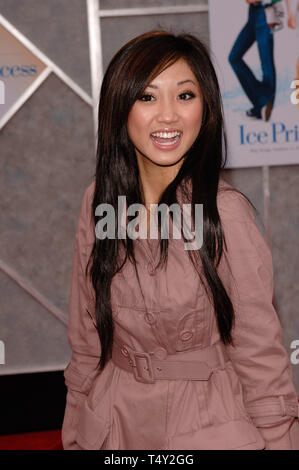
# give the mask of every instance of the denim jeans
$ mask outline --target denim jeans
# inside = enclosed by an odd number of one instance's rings
[[[274,48],[273,33],[267,23],[263,5],[257,6],[250,5],[248,20],[246,24],[239,34],[235,42],[229,55],[229,61],[240,82],[241,86],[256,110],[260,110],[265,104],[272,100],[274,101],[276,85],[276,74],[274,60]],[[263,75],[262,81],[258,80],[243,59],[244,54],[252,45],[256,41],[260,58]]]

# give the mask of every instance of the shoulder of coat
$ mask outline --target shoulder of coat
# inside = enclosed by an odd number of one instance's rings
[[[255,219],[253,208],[244,195],[243,195],[235,188],[225,181],[226,180],[221,179],[218,186],[217,203],[218,210],[220,218],[225,221],[226,220],[234,221],[249,222]]]
[[[92,205],[95,187],[95,181],[93,180],[85,190],[84,193],[81,204],[81,216],[86,217],[86,216],[90,216],[92,209]]]
[[[80,214],[78,224],[78,235],[81,235],[84,239],[82,243],[87,244],[92,244],[95,238],[94,231],[94,222],[92,210],[92,205],[94,193],[95,185],[95,181],[92,181],[86,189],[85,189],[81,204]]]
[[[92,203],[93,198],[95,189],[95,180],[93,180],[86,189],[85,192],[84,197],[87,199],[88,203]]]

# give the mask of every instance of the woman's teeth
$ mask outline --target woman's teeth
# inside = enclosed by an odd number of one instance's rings
[[[175,136],[177,137],[172,138],[167,141],[162,141],[164,142],[159,141],[154,138],[153,139],[156,143],[160,145],[167,146],[174,145],[174,143],[175,143],[179,140],[179,136]]]
[[[165,147],[174,145],[178,142],[180,138],[182,133],[179,131],[174,131],[170,132],[155,132],[151,134],[151,137],[154,142],[159,145]]]
[[[178,137],[180,136],[180,132],[175,131],[173,132],[162,132],[152,133],[151,135],[154,137],[167,138],[167,139],[171,138]]]

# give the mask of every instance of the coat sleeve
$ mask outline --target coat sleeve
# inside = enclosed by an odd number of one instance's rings
[[[235,311],[235,325],[232,331],[232,337],[236,346],[228,345],[227,350],[235,370],[242,385],[244,404],[248,414],[264,439],[267,450],[299,449],[298,398],[293,382],[292,371],[288,355],[283,345],[283,337],[281,325],[273,304],[273,271],[272,256],[268,245],[256,225],[253,211],[245,198],[236,192],[227,191],[218,201],[218,208],[226,241],[226,248],[219,266],[219,274],[232,301]]]
[[[66,405],[62,429],[62,438],[63,448],[67,450],[79,448],[76,443],[76,428],[80,406],[88,394],[98,372],[98,364],[100,357],[100,344],[93,313],[94,296],[90,281],[86,280],[85,269],[93,241],[94,230],[91,215],[91,185],[86,190],[82,201],[75,237],[69,311],[68,339],[72,354],[70,362],[66,368],[64,374],[67,390]]]

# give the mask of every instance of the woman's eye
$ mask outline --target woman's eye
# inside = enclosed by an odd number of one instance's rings
[[[140,96],[139,100],[144,101],[152,101],[154,98],[154,96],[149,94],[144,94]]]
[[[195,97],[195,94],[194,93],[190,91],[191,92],[186,92],[182,93],[179,95],[180,99],[185,100],[189,100]]]

